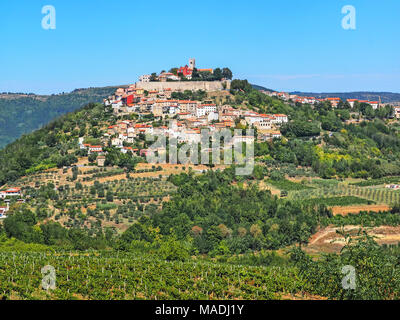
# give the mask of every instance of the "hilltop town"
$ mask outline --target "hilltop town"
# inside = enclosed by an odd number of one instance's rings
[[[139,81],[125,88],[118,88],[113,95],[104,100],[104,106],[112,108],[113,114],[119,119],[116,124],[108,126],[107,131],[102,139],[105,145],[109,144],[120,149],[124,153],[130,152],[140,156],[147,156],[148,149],[133,148],[128,144],[133,144],[141,134],[162,135],[177,139],[179,143],[200,143],[200,130],[205,129],[216,133],[222,129],[254,127],[258,130],[258,141],[264,141],[282,137],[279,129],[281,125],[288,122],[288,116],[284,114],[262,114],[243,108],[234,108],[228,103],[215,103],[211,97],[213,93],[223,97],[229,96],[230,80],[223,78],[219,80],[214,80],[215,86],[208,90],[201,82],[180,82],[178,77],[171,73],[162,73],[150,82],[151,75],[140,76]],[[189,65],[176,70],[177,73],[192,80],[195,60],[190,58]],[[103,153],[102,147],[83,143],[83,137],[80,141],[80,149],[87,149],[89,153]],[[233,139],[232,143],[241,142],[254,142],[254,137],[246,137],[240,136]],[[146,84],[152,84],[159,85],[159,89],[147,90]],[[198,69],[198,72],[215,73],[214,69]],[[194,97],[194,99],[178,99],[185,96]],[[177,84],[176,89],[169,88],[170,84]],[[170,79],[178,82],[170,82],[165,79]],[[104,158],[100,158],[99,164],[103,162]],[[158,148],[158,152],[166,152]],[[191,90],[187,90],[189,83]],[[169,125],[172,120],[173,125]],[[152,125],[157,122],[157,126]]]

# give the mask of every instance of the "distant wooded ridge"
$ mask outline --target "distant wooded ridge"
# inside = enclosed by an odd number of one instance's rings
[[[400,101],[400,93],[384,92],[373,92],[361,91],[359,92],[333,93],[321,93],[299,92],[291,92],[291,94],[295,94],[301,96],[313,96],[317,98],[335,97],[339,97],[343,100],[350,99],[366,100],[373,101],[379,101],[379,97],[383,103],[387,103],[396,102]]]
[[[0,149],[12,142],[24,134],[29,133],[41,127],[56,118],[64,114],[74,111],[91,102],[102,102],[103,99],[114,93],[117,87],[106,87],[81,89],[77,89],[69,93],[64,93],[49,95],[39,95],[23,93],[0,93]]]

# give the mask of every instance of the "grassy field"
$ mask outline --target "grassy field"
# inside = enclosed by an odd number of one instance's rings
[[[327,206],[348,206],[358,204],[364,204],[368,205],[376,203],[374,201],[361,198],[353,196],[341,196],[339,197],[315,198],[302,200],[302,203],[307,204],[312,204],[316,205],[320,204],[324,204]]]
[[[271,185],[276,188],[281,189],[279,190],[294,191],[307,189],[311,189],[314,187],[307,186],[307,185],[291,181],[286,179],[276,180],[275,180],[270,179],[266,180],[266,183]]]

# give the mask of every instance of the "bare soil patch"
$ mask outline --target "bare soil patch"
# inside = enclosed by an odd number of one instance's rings
[[[336,232],[342,229],[339,227],[329,226],[320,230],[309,238],[309,244],[305,248],[306,252],[313,253],[326,252],[330,253],[339,252],[345,244],[344,238]],[[384,244],[395,244],[400,242],[400,226],[381,226],[379,227],[363,228],[369,235],[374,237],[376,242],[381,245]],[[351,234],[353,236],[357,236],[361,226],[353,225],[344,226],[344,231]]]
[[[384,204],[374,204],[372,205],[361,205],[341,206],[335,206],[331,207],[334,216],[335,215],[346,215],[352,213],[359,213],[363,211],[373,211],[371,212],[387,211],[391,209],[388,205]]]

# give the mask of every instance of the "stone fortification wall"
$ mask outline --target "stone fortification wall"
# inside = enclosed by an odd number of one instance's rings
[[[225,90],[223,83],[226,83],[226,89],[230,89],[231,81],[169,81],[167,82],[136,82],[136,87],[141,88],[148,91],[153,90],[163,90],[169,88],[173,90],[173,91],[182,90],[182,91],[187,90],[198,91],[196,90],[214,91]]]

